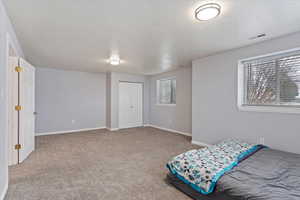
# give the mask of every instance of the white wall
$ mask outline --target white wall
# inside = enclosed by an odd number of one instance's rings
[[[108,114],[108,116],[110,115],[110,124],[108,124],[108,128],[113,129],[118,129],[119,127],[119,107],[119,82],[121,81],[132,82],[136,82],[143,83],[144,87],[144,100],[143,98],[144,104],[144,108],[143,112],[144,114],[143,118],[144,124],[148,124],[149,120],[149,82],[147,76],[139,75],[135,75],[123,73],[119,73],[111,72],[113,73],[109,73],[110,81],[110,94],[111,94],[110,98],[111,102],[110,109],[110,114]]]
[[[7,44],[7,33],[11,39],[12,44],[17,52],[18,56],[25,57],[18,42],[12,26],[8,17],[7,16],[5,9],[1,0],[0,1],[0,131],[0,189],[0,199],[2,199],[5,195],[8,183],[8,148],[7,117],[7,58],[8,53]]]
[[[109,128],[111,127],[111,73],[107,73],[106,76],[106,127]]]
[[[113,72],[105,73],[90,73],[43,68],[37,68],[36,73],[36,110],[38,114],[36,122],[36,133],[41,134],[51,132],[59,132],[82,129],[91,128],[106,127],[112,129],[119,129],[118,117],[119,93],[119,82],[122,81],[143,83],[144,87],[144,100],[143,118],[144,124],[149,124],[149,81],[147,76]],[[71,122],[75,119],[75,123]]]
[[[192,104],[191,98],[192,94],[192,70],[191,66],[186,68],[180,68],[174,71],[169,72],[156,75],[150,77],[150,124],[156,126],[164,128],[170,129],[181,132],[191,134],[192,124],[191,114]],[[176,77],[176,106],[161,105],[157,105],[157,80],[169,77]]]
[[[38,113],[36,119],[36,134],[43,133],[67,131],[85,129],[89,129],[106,127],[106,73],[92,73],[73,71],[69,71],[45,68],[36,68],[36,112]]]
[[[295,34],[246,47],[229,51],[205,58],[193,61],[193,93],[192,97],[193,105],[192,116],[193,126],[192,130],[193,140],[206,143],[215,143],[223,139],[230,137],[242,138],[252,142],[257,142],[260,137],[265,137],[265,144],[273,148],[300,153],[299,136],[299,130],[300,114],[294,114],[267,113],[251,112],[242,112],[238,110],[237,103],[237,63],[239,59],[247,58],[292,48],[300,47],[300,33]]]

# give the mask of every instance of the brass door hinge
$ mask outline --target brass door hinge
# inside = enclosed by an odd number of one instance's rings
[[[18,106],[15,106],[15,110],[18,111],[22,110],[22,107],[20,105],[16,105]]]
[[[21,72],[22,71],[22,67],[18,66],[16,67],[15,68],[16,73],[17,72]]]
[[[16,144],[15,147],[16,151],[17,150],[21,149],[21,144]]]

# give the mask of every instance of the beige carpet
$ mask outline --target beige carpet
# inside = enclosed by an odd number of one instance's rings
[[[171,157],[191,149],[200,147],[191,145],[189,137],[152,128],[135,128],[112,132],[101,130],[69,134],[46,136],[41,136],[36,138],[36,151],[21,165],[9,168],[10,178],[9,189],[5,200],[190,200],[190,198],[180,192],[165,182],[165,178],[167,171],[165,164]]]

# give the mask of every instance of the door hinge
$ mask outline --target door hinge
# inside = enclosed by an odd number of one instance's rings
[[[16,151],[17,150],[21,149],[21,144],[16,144],[15,147]]]
[[[16,105],[18,106],[15,106],[15,110],[18,111],[22,110],[22,107],[20,105]]]
[[[22,67],[18,66],[16,67],[15,68],[16,73],[17,72],[21,72],[22,71]]]

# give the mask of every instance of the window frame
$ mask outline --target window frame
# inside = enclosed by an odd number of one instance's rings
[[[161,78],[156,80],[156,106],[176,106],[177,102],[177,81],[176,77],[172,76],[174,77]],[[165,81],[167,80],[175,80],[176,82],[176,86],[175,90],[176,92],[175,103],[160,103],[160,81]],[[172,97],[172,94],[171,95]]]
[[[300,52],[300,48],[292,48],[294,49],[290,49],[276,52],[268,54],[257,56],[239,60],[238,63],[238,74],[237,72],[238,78],[238,90],[237,101],[238,109],[241,111],[265,112],[278,113],[283,113],[300,114],[300,106],[298,105],[253,105],[245,104],[245,95],[247,92],[247,88],[246,90],[247,85],[246,81],[247,81],[245,74],[244,63],[247,62],[254,60],[265,59],[269,57],[274,57],[274,58],[278,57],[278,58],[287,56],[291,55],[296,52]]]

